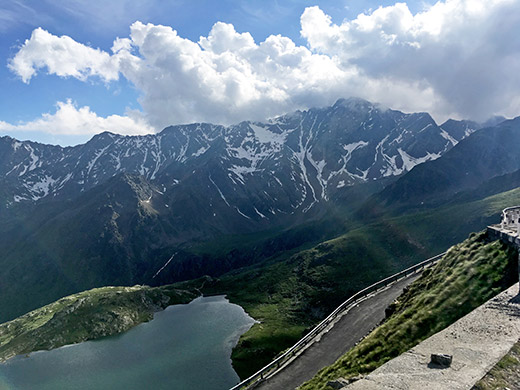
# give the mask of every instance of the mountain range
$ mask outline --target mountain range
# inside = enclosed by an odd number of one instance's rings
[[[28,142],[21,142],[8,137],[0,137],[0,178],[2,185],[2,207],[9,207],[13,204],[53,199],[72,199],[122,173],[137,174],[157,187],[152,193],[143,195],[147,201],[166,193],[175,199],[178,193],[185,193],[193,185],[204,187],[206,205],[213,207],[225,206],[243,219],[257,222],[281,214],[306,212],[322,200],[327,200],[341,188],[362,182],[400,175],[420,163],[436,159],[480,126],[474,122],[449,120],[439,127],[428,113],[407,114],[385,108],[360,99],[338,100],[334,106],[285,115],[265,123],[243,122],[237,125],[226,127],[202,123],[168,127],[158,134],[145,136],[123,136],[107,133],[97,135],[84,145],[65,148]]]
[[[484,128],[475,122],[450,120],[438,126],[428,113],[407,114],[359,99],[339,99],[333,106],[294,112],[263,123],[246,121],[230,127],[202,123],[168,127],[158,134],[143,136],[123,136],[107,133],[98,134],[85,144],[66,148],[0,137],[0,248],[1,257],[0,294],[3,298],[0,321],[4,321],[67,294],[104,285],[158,284],[197,277],[206,274],[216,275],[254,262],[261,258],[337,235],[344,227],[333,217],[352,208],[353,191],[361,191],[360,200],[378,191],[369,201],[391,206],[400,203],[420,204],[425,199],[435,201],[482,184],[488,179],[520,170],[520,162],[513,156],[520,121],[515,120]],[[479,152],[491,147],[489,154]],[[454,178],[452,183],[442,175]]]
[[[517,150],[520,143],[520,117],[512,120],[506,120],[493,127],[484,128],[459,144],[457,148],[453,148],[440,159],[423,164],[387,187],[381,193],[376,196],[378,203],[396,205],[400,204],[408,208],[421,205],[437,205],[451,198],[458,193],[478,188],[485,181],[517,171],[520,166],[520,155]],[[510,177],[510,182],[514,183],[514,177]]]

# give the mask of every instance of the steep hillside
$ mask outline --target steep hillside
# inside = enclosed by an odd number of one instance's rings
[[[135,286],[133,287],[105,287],[83,292],[62,298],[58,301],[31,312],[14,320],[0,325],[0,362],[19,354],[24,354],[39,350],[49,350],[65,345],[116,334],[126,331],[138,324],[152,319],[155,311],[161,310],[169,305],[188,302],[196,296],[193,292],[177,290],[167,286],[160,288],[152,288],[145,286]]]
[[[476,188],[487,180],[516,171],[520,168],[520,156],[517,149],[520,144],[520,117],[512,120],[505,121],[494,127],[481,129],[459,143],[448,152],[443,158],[420,165],[388,187],[374,198],[373,204],[381,203],[395,207],[409,208],[410,206],[421,207],[440,204],[460,192]]]
[[[170,219],[165,196],[160,194],[150,200],[150,195],[158,189],[140,176],[124,174],[112,178],[107,182],[70,201],[49,203],[43,207],[36,205],[28,208],[29,215],[15,215],[3,220],[0,226],[0,266],[4,270],[0,275],[0,321],[8,320],[67,295],[95,287],[110,285],[131,285],[138,284],[159,285],[199,277],[206,274],[217,276],[232,269],[256,263],[267,257],[298,248],[304,248],[342,233],[347,228],[341,219],[332,215],[319,220],[312,219],[287,228],[276,228],[257,233],[248,233],[213,237],[207,233],[198,240],[183,244],[187,237],[203,229],[209,230],[212,222],[194,221],[183,229]],[[179,206],[173,203],[170,209]]]
[[[392,313],[384,322],[357,345],[331,366],[322,370],[310,381],[301,386],[301,390],[320,389],[327,389],[327,381],[341,377],[350,377],[363,373],[368,373],[392,358],[398,356],[429,336],[440,331],[489,299],[518,281],[517,262],[518,252],[512,247],[491,239],[484,232],[472,235],[462,243],[451,248],[442,260],[432,269],[426,270],[394,303],[390,308]]]
[[[333,106],[284,115],[266,123],[244,122],[230,127],[196,124],[170,127],[155,135],[131,137],[102,133],[83,145],[65,148],[18,141],[8,137],[0,138],[0,264],[3,270],[0,276],[0,321],[8,320],[71,293],[105,285],[162,284],[199,277],[205,274],[216,276],[235,268],[250,265],[289,250],[304,249],[349,230],[356,222],[346,218],[362,200],[419,163],[439,157],[470,132],[462,122],[454,122],[450,128],[441,130],[427,113],[406,114],[358,99],[340,100]]]
[[[492,124],[481,125],[475,122],[471,121],[464,120],[460,121],[449,119],[440,126],[440,128],[448,133],[445,135],[447,139],[453,138],[452,143],[456,146],[457,141],[462,139],[470,135],[479,128],[492,126]],[[497,122],[495,125],[499,123]]]
[[[509,205],[520,203],[520,188],[469,202],[452,204],[433,210],[409,214],[359,226],[334,239],[326,241],[310,249],[293,254],[287,253],[247,269],[235,271],[222,276],[215,284],[206,286],[206,292],[227,293],[231,301],[241,305],[255,318],[262,322],[243,335],[233,354],[234,366],[241,377],[245,377],[260,368],[282,350],[294,344],[308,328],[315,324],[351,295],[370,284],[419,261],[444,251],[452,245],[463,240],[469,232],[481,229],[499,220],[501,210]]]
[[[433,212],[406,216],[370,225],[359,227],[336,239],[327,241],[313,248],[290,256],[291,252],[284,251],[257,265],[225,275],[218,280],[197,280],[176,285],[181,289],[194,289],[204,285],[204,293],[227,293],[232,301],[240,304],[255,318],[262,321],[242,337],[233,354],[234,366],[243,378],[270,360],[280,351],[294,343],[301,335],[347,297],[369,284],[443,249],[442,245],[467,231],[470,226],[479,226],[486,221],[495,221],[502,208],[520,198],[520,189],[511,191],[468,203],[448,206]],[[24,351],[58,345],[61,339],[54,338],[60,329],[74,329],[67,340],[84,340],[87,335],[101,335],[106,329],[107,318],[116,321],[107,328],[124,330],[129,318],[146,318],[156,307],[166,303],[164,295],[168,295],[168,286],[157,289],[139,288],[132,299],[123,296],[123,301],[114,300],[113,291],[126,291],[127,287],[109,290],[108,299],[100,299],[107,289],[94,290],[82,301],[84,292],[73,297],[74,302],[87,302],[77,306],[72,316],[53,315],[57,312],[67,313],[68,308],[76,306],[65,299],[57,302],[58,306],[52,306],[38,310],[10,323],[9,327],[22,342],[7,342],[5,351]],[[145,293],[147,305],[135,307],[135,297],[142,297]],[[96,314],[99,308],[117,314],[108,316]],[[463,215],[469,216],[464,224],[456,225],[455,221],[461,221]],[[13,337],[13,333],[3,332],[4,340]],[[452,229],[441,229],[450,224]],[[45,340],[51,344],[41,344]]]
[[[337,239],[327,241],[313,248],[292,255],[286,254],[272,259],[268,262],[224,275],[212,284],[206,284],[203,293],[226,293],[231,301],[240,305],[254,318],[261,322],[252,327],[241,339],[232,356],[234,367],[240,377],[246,377],[272,360],[277,353],[295,343],[304,332],[324,317],[345,299],[366,286],[389,275],[425,257],[425,249],[410,241],[406,232],[394,231],[391,226],[383,224],[365,229],[357,229]]]
[[[496,176],[484,182],[477,187],[466,191],[460,192],[450,201],[455,203],[460,202],[481,199],[495,194],[512,190],[516,188],[520,187],[520,170],[516,170],[516,171],[499,176]]]

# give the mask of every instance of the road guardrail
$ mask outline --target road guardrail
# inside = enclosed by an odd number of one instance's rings
[[[346,310],[349,309],[370,294],[395,283],[405,277],[423,270],[432,265],[442,258],[447,253],[444,252],[406,269],[377,282],[361,290],[353,295],[340,305],[330,314],[294,345],[270,363],[243,381],[231,388],[230,390],[245,390],[258,383],[279,370],[283,365],[290,360],[300,351],[306,347],[318,335],[340,315]]]

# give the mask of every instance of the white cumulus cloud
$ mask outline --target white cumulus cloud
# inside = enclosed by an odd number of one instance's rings
[[[313,53],[307,48],[295,45],[290,39],[280,36],[271,36],[257,45],[249,33],[237,33],[232,25],[218,22],[214,25],[209,35],[196,42],[181,38],[173,28],[137,22],[131,26],[130,42],[140,55],[135,55],[127,49],[117,51],[121,71],[143,94],[141,104],[150,122],[159,127],[174,123],[197,121],[208,121],[222,123],[231,123],[246,119],[262,119],[310,104],[324,104],[332,102],[327,90],[335,88],[339,79],[343,79],[347,76],[338,66],[333,58]]]
[[[100,117],[96,113],[92,112],[88,106],[78,107],[70,100],[66,102],[58,102],[56,112],[54,113],[44,113],[40,118],[30,121],[16,124],[12,124],[0,121],[0,131],[19,132],[40,132],[55,135],[93,135],[101,132],[108,131],[113,133],[135,135],[153,133],[152,129],[142,117],[139,112],[129,112],[127,116],[113,115],[105,117]]]
[[[405,2],[379,8],[369,14],[364,14],[336,26],[319,7],[307,8],[301,18],[301,35],[308,40],[310,49],[339,59],[343,69],[355,67],[368,79],[377,83],[382,80],[390,81],[394,85],[415,84],[419,90],[430,89],[433,93],[431,102],[424,104],[423,108],[441,117],[452,115],[482,119],[492,114],[520,115],[518,101],[520,82],[520,75],[517,70],[520,63],[520,2],[516,0],[443,0],[413,16]],[[375,94],[387,102],[393,97],[379,91]]]
[[[106,81],[117,80],[119,73],[116,58],[112,58],[109,54],[101,50],[92,48],[77,42],[67,36],[56,37],[41,28],[37,28],[32,33],[31,38],[27,39],[19,51],[8,63],[8,67],[26,83],[35,75],[39,69],[47,68],[48,72],[63,77],[69,76],[84,80],[91,76],[97,76]]]
[[[405,3],[382,7],[336,25],[319,7],[308,7],[301,16],[301,35],[308,42],[306,46],[297,45],[289,38],[279,35],[271,35],[262,42],[256,42],[250,34],[237,32],[232,24],[217,22],[208,34],[195,42],[182,37],[172,27],[136,22],[131,25],[129,38],[116,38],[111,53],[89,47],[64,36],[57,37],[41,29],[36,29],[8,65],[26,83],[41,69],[53,74],[81,79],[96,76],[106,81],[115,80],[121,75],[128,80],[141,92],[140,102],[146,122],[158,130],[170,124],[199,121],[229,124],[247,119],[260,120],[297,109],[331,104],[339,97],[357,96],[405,111],[429,111],[439,121],[452,117],[482,119],[493,114],[520,115],[520,33],[520,0],[444,0],[413,15]]]

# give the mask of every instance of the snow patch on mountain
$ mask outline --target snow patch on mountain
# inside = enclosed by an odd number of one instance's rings
[[[409,171],[417,165],[425,162],[434,160],[440,157],[442,155],[439,153],[427,153],[424,157],[416,158],[411,156],[400,148],[398,150],[403,162],[403,168],[405,171]]]
[[[447,140],[454,146],[459,142],[451,136],[450,136],[448,132],[447,132],[443,129],[441,129],[440,135]]]
[[[443,129],[437,126],[428,114],[406,114],[380,107],[360,99],[339,100],[334,106],[300,111],[278,117],[265,123],[245,122],[227,127],[202,123],[167,127],[160,134],[141,136],[123,136],[105,133],[96,136],[86,144],[70,148],[66,148],[5,139],[10,155],[0,167],[0,179],[9,181],[9,201],[20,202],[54,196],[72,198],[121,173],[139,174],[163,188],[165,193],[174,188],[176,193],[183,190],[183,185],[208,185],[199,191],[208,191],[208,199],[221,198],[224,204],[233,209],[246,199],[257,206],[256,210],[250,209],[243,214],[251,218],[284,213],[305,212],[321,201],[328,201],[336,190],[359,183],[404,174],[416,165],[439,157],[473,130],[462,121],[452,121]],[[428,153],[421,149],[422,144],[428,144]],[[218,171],[225,174],[211,174]]]
[[[51,187],[58,181],[50,176],[45,175],[41,180],[33,184],[32,186],[28,187],[29,191],[32,195],[32,199],[35,201],[44,197],[51,193]]]

